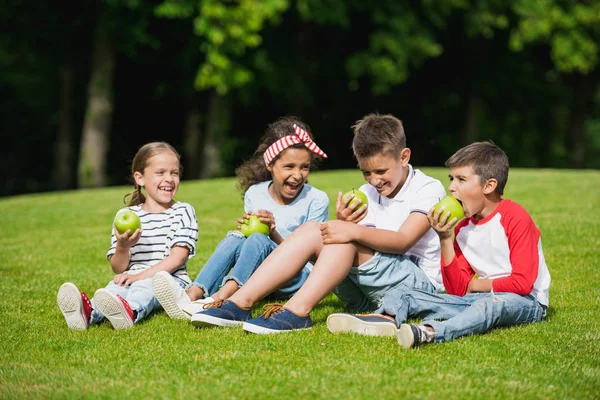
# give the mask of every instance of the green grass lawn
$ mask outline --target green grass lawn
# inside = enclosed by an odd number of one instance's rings
[[[22,196],[0,199],[2,214],[0,246],[0,398],[224,398],[340,398],[347,399],[480,398],[599,399],[600,388],[600,171],[517,170],[512,170],[505,196],[525,205],[541,229],[546,259],[552,276],[549,316],[544,322],[505,329],[409,351],[398,346],[395,339],[329,334],[325,325],[327,314],[343,311],[338,300],[331,294],[313,311],[313,330],[268,336],[246,334],[240,329],[195,329],[189,322],[169,320],[162,311],[127,331],[114,331],[108,322],[79,333],[69,331],[56,304],[56,292],[62,283],[71,280],[90,295],[111,280],[112,272],[105,255],[110,243],[111,222],[129,187]],[[225,232],[233,227],[244,206],[232,178],[206,181],[183,182],[178,198],[195,206],[199,224],[198,254],[189,263],[189,274],[193,280]],[[310,183],[328,192],[333,205],[337,191],[360,186],[363,180],[358,171],[313,172]],[[447,183],[446,168],[422,168],[427,173]]]

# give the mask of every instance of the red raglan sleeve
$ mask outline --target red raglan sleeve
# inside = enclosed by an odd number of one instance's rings
[[[469,283],[475,274],[475,273],[466,259],[457,243],[456,238],[461,228],[465,226],[468,221],[464,220],[455,227],[455,238],[453,244],[455,255],[451,262],[447,265],[444,265],[443,258],[441,262],[441,268],[443,283],[448,294],[460,296],[464,296],[466,292]]]
[[[538,275],[539,263],[539,257],[538,248],[540,236],[540,232],[530,216],[523,207],[515,203],[510,203],[510,208],[506,210],[501,219],[501,223],[505,230],[507,236],[510,253],[510,261],[512,269],[512,273],[506,277],[495,279],[492,284],[492,287],[495,292],[511,292],[524,296],[531,293]]]

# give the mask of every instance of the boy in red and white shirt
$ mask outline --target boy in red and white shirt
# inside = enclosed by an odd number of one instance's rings
[[[425,343],[449,340],[466,335],[486,332],[497,326],[509,326],[543,320],[549,301],[550,275],[543,256],[540,232],[526,210],[517,203],[502,198],[508,175],[508,160],[504,152],[491,142],[476,142],[459,150],[445,162],[450,169],[450,193],[462,203],[467,218],[458,223],[456,219],[450,220],[444,209],[434,213],[433,209],[428,212],[429,222],[440,238],[442,276],[447,294],[426,293],[416,290],[405,292],[389,292],[375,315],[365,316],[344,314],[328,317],[328,326],[332,332],[348,331],[376,335],[395,334],[399,343],[405,347],[416,347]],[[404,324],[407,318],[423,317],[422,324]]]

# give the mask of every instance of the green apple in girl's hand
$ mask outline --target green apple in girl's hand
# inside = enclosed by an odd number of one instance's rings
[[[244,222],[240,225],[240,229],[244,236],[249,237],[253,233],[260,233],[268,236],[270,231],[269,226],[266,224],[260,221],[259,217],[255,215],[251,215],[248,219],[244,219]]]
[[[346,193],[342,196],[342,202],[345,202],[348,197],[352,194],[354,194],[354,198],[350,201],[347,207],[353,209],[360,207],[363,205],[368,205],[368,200],[366,194],[360,190],[356,189],[352,189],[352,190]],[[359,203],[357,199],[361,199],[361,203]]]
[[[118,213],[114,220],[114,225],[118,232],[122,234],[128,230],[130,230],[130,235],[133,235],[137,229],[141,229],[141,223],[140,219],[137,214],[130,210],[125,210]]]
[[[445,209],[440,216],[440,220],[448,212],[450,212],[450,215],[446,221],[448,222],[455,218],[459,221],[464,217],[464,211],[462,206],[460,202],[451,195],[447,195],[434,206],[434,216],[438,209],[443,207]]]

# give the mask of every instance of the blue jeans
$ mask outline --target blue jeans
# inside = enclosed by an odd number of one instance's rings
[[[191,285],[197,286],[203,290],[205,297],[213,294],[229,280],[233,280],[240,286],[246,283],[249,278],[276,247],[276,244],[265,235],[256,233],[246,238],[238,231],[230,231],[226,236],[217,246],[214,252]],[[305,267],[287,286],[274,293],[274,297],[291,297],[302,285],[308,275],[309,270]]]
[[[135,323],[140,321],[156,310],[162,308],[160,304],[154,295],[152,287],[152,277],[135,282],[128,287],[116,285],[112,280],[105,288],[112,293],[117,294],[127,301],[133,311],[137,312]],[[93,297],[91,300],[93,309],[91,315],[90,324],[94,324],[102,322],[105,317],[95,309]],[[177,277],[173,276],[182,288],[186,286],[186,282]]]
[[[352,267],[347,277],[334,289],[334,293],[342,302],[346,309],[358,311],[369,311],[380,307],[387,292],[393,289],[404,290],[418,289],[428,292],[435,292],[435,288],[424,271],[415,264],[408,256],[375,252],[371,259],[357,267]]]
[[[508,292],[496,293],[471,293],[462,297],[448,294],[437,294],[416,290],[411,291],[392,291],[385,296],[383,305],[375,312],[394,316],[398,325],[402,324],[409,318],[419,317],[424,319],[422,324],[430,326],[434,329],[436,342],[454,339],[466,335],[484,333],[495,327],[509,326],[540,321],[546,316],[546,309],[533,295],[523,296]]]

